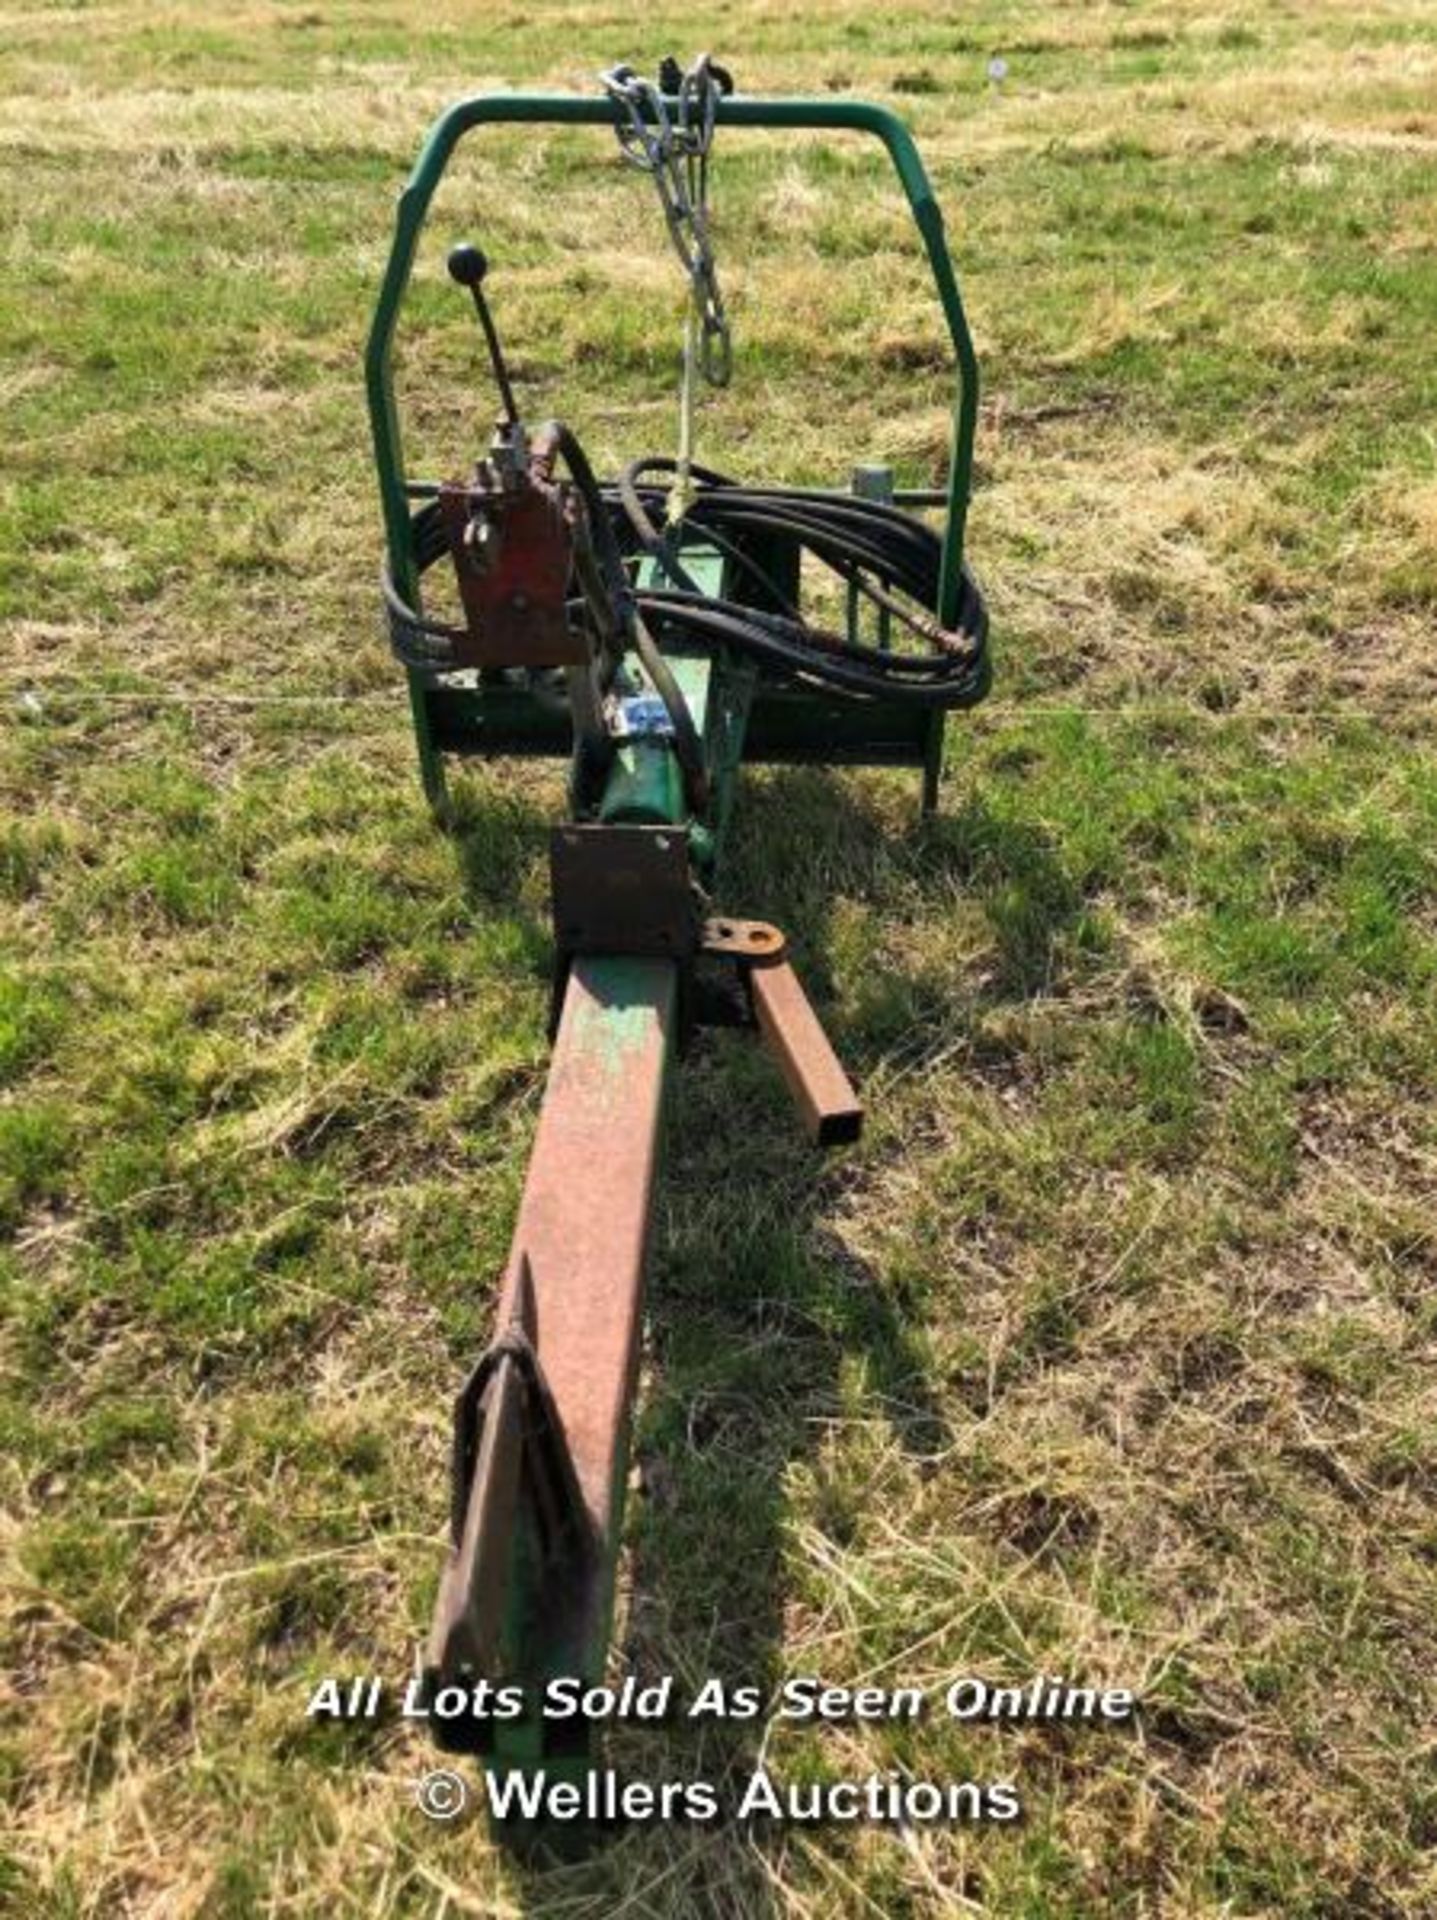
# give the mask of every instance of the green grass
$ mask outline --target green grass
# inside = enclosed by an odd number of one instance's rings
[[[987,382],[970,544],[993,607],[999,676],[988,707],[953,722],[941,814],[922,825],[906,778],[775,771],[745,784],[727,901],[782,920],[870,1106],[865,1144],[822,1166],[801,1146],[767,1061],[738,1036],[714,1036],[682,1068],[669,1146],[616,1661],[644,1673],[940,1686],[957,1672],[1102,1678],[1143,1696],[1137,1736],[977,1729],[943,1721],[770,1732],[783,1778],[1011,1776],[1027,1808],[1017,1829],[638,1830],[591,1863],[533,1873],[493,1852],[481,1825],[427,1826],[409,1795],[427,1748],[395,1719],[320,1732],[302,1702],[326,1672],[407,1675],[442,1559],[449,1396],[484,1338],[546,1070],[545,826],[563,799],[557,771],[465,769],[455,836],[436,833],[418,796],[404,695],[377,634],[377,524],[359,362],[399,181],[436,109],[469,87],[590,85],[599,66],[695,46],[694,17],[563,8],[395,10],[324,0],[231,9],[20,5],[5,20],[0,525],[0,1206],[12,1692],[0,1769],[15,1815],[0,1895],[17,1914],[597,1914],[1402,1917],[1437,1913],[1430,1741],[1437,1656],[1433,1277],[1437,1277],[1437,754],[1434,750],[1437,33],[1419,3],[1212,5],[732,6],[702,30],[750,90],[888,97],[911,119],[943,201]],[[702,415],[703,454],[741,474],[824,483],[878,454],[917,484],[943,473],[948,391],[934,308],[900,201],[856,145],[721,138],[713,193],[738,373]],[[597,137],[492,133],[458,167],[419,263],[400,369],[416,469],[451,471],[482,425],[473,333],[441,271],[454,237],[482,239],[527,405],[569,418],[603,464],[671,445],[678,286],[656,211]],[[621,1771],[739,1779],[755,1762],[755,1727],[619,1731]]]

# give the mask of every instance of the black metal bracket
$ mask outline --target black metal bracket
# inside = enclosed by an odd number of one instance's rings
[[[425,1696],[431,1698],[438,1687],[495,1675],[499,1665],[515,1528],[521,1501],[533,1532],[535,1553],[547,1573],[562,1570],[578,1584],[595,1550],[591,1526],[558,1412],[532,1339],[533,1285],[526,1255],[519,1273],[515,1309],[508,1328],[483,1354],[457,1397],[454,1412],[451,1500],[451,1550],[441,1581],[425,1663]],[[462,1719],[449,1729],[456,1745],[467,1746],[475,1732]]]
[[[685,960],[699,945],[700,924],[690,867],[688,832],[684,827],[569,823],[553,828],[549,845],[555,941],[561,954],[616,954]]]
[[[552,829],[550,839],[551,903],[556,949],[550,1011],[550,1033],[557,1031],[571,960],[582,953],[674,959],[686,981],[700,943],[701,921],[690,861],[689,836],[686,827],[568,822]]]

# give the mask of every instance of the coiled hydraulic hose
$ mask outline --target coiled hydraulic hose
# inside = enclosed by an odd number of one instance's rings
[[[638,601],[644,612],[747,654],[771,671],[810,679],[851,698],[901,700],[945,709],[973,704],[984,695],[988,680],[986,608],[975,580],[963,571],[957,628],[945,631],[936,619],[942,551],[941,539],[929,526],[890,505],[841,493],[738,485],[706,467],[690,468],[698,490],[680,525],[720,548],[780,610],[775,612],[704,594],[684,568],[671,533],[659,534],[652,517],[665,496],[657,485],[644,486],[645,475],[673,472],[675,461],[663,457],[632,463],[605,497],[618,507],[642,550],[657,559],[676,587],[639,590]],[[928,644],[924,653],[862,645],[807,622],[744,547],[745,537],[778,535],[813,555]]]
[[[615,631],[633,646],[673,718],[676,750],[687,772],[702,764],[697,733],[650,631],[658,624],[748,656],[770,674],[807,681],[847,698],[957,708],[975,704],[988,688],[987,613],[978,584],[964,568],[957,622],[950,630],[937,621],[942,546],[938,534],[924,522],[888,504],[837,492],[737,484],[708,468],[692,467],[696,494],[679,527],[660,532],[655,523],[666,493],[653,477],[674,471],[673,460],[653,457],[632,463],[613,484],[599,485],[578,442],[566,428],[549,428],[587,507],[588,533],[611,604],[607,617],[588,592],[573,603],[572,615],[589,618],[601,639]],[[888,613],[922,645],[920,651],[860,644],[805,620],[747,548],[775,536],[793,543]],[[407,605],[385,569],[384,594],[394,651],[407,666],[443,672],[464,630],[423,616]],[[683,565],[675,535],[682,529],[719,548],[773,606],[766,608],[703,593]],[[437,502],[429,502],[412,520],[416,568],[421,574],[449,550]],[[655,557],[672,586],[635,588],[627,561],[640,553]]]

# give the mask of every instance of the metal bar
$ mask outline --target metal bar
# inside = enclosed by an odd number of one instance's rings
[[[755,1013],[761,1033],[775,1056],[799,1108],[810,1136],[822,1147],[853,1141],[860,1135],[864,1110],[791,966],[785,959],[753,966],[748,978]]]
[[[924,753],[921,810],[925,817],[932,815],[937,809],[941,788],[946,737],[946,716],[941,709],[936,709],[928,715],[928,730]]]
[[[886,464],[866,463],[855,467],[850,487],[855,497],[874,500],[890,505],[894,503],[894,477],[892,467]],[[847,629],[850,642],[857,642],[860,636],[861,597],[857,586],[850,583],[847,595]],[[886,606],[878,610],[878,645],[886,651],[891,645],[891,614]],[[885,587],[891,586],[891,582],[885,577],[880,583]]]
[[[448,819],[449,801],[444,765],[436,742],[428,701],[428,692],[424,680],[412,670],[407,670],[408,693],[416,740],[423,791],[436,817],[442,821]]]
[[[588,1728],[548,1727],[531,1710],[546,1681],[564,1673],[596,1684],[604,1674],[613,1607],[627,1473],[631,1405],[635,1388],[667,1072],[676,1034],[677,968],[667,960],[578,956],[571,964],[547,1085],[496,1316],[504,1328],[523,1307],[592,1534],[580,1574],[556,1588],[522,1552],[513,1560],[503,1604],[507,1672],[527,1688],[532,1707],[521,1720],[494,1723],[491,1750],[496,1765],[531,1765],[554,1756],[579,1763],[590,1739]]]
[[[744,665],[725,662],[714,678],[711,728],[714,775],[741,762],[893,765],[915,767],[924,765],[931,717],[927,710],[888,701],[858,702],[822,694],[806,686],[796,688],[761,682],[754,690],[747,715],[742,701]],[[538,702],[528,690],[492,685],[480,689],[431,685],[427,691],[427,709],[434,745],[444,753],[567,757],[572,750],[572,732],[567,711]],[[730,778],[720,786],[714,810],[716,829],[722,832],[723,800],[733,789]],[[687,664],[680,656],[666,654],[676,674]]]
[[[928,487],[894,487],[891,496],[891,503],[897,505],[937,507],[946,503],[947,487]],[[438,498],[446,483],[426,480],[405,480],[403,489],[407,499],[424,501]],[[817,498],[845,498],[853,489],[845,489],[795,486],[787,490],[795,496],[809,496]]]
[[[521,1256],[527,1256],[533,1280],[534,1342],[560,1414],[582,1492],[596,1528],[607,1535],[622,1504],[623,1456],[636,1361],[642,1284],[648,1246],[666,1068],[673,1034],[677,979],[675,964],[664,960],[578,957],[572,965],[498,1317],[501,1326],[512,1316]]]

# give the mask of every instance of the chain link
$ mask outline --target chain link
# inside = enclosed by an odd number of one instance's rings
[[[727,386],[732,372],[732,344],[710,239],[708,207],[708,163],[719,97],[732,91],[732,78],[705,53],[684,73],[669,59],[661,66],[658,84],[645,80],[625,63],[601,74],[601,82],[619,110],[616,132],[624,160],[654,181],[672,243],[690,283],[695,324],[686,340],[686,381],[694,359],[705,380],[714,387]],[[692,332],[697,332],[697,353],[692,350]]]

